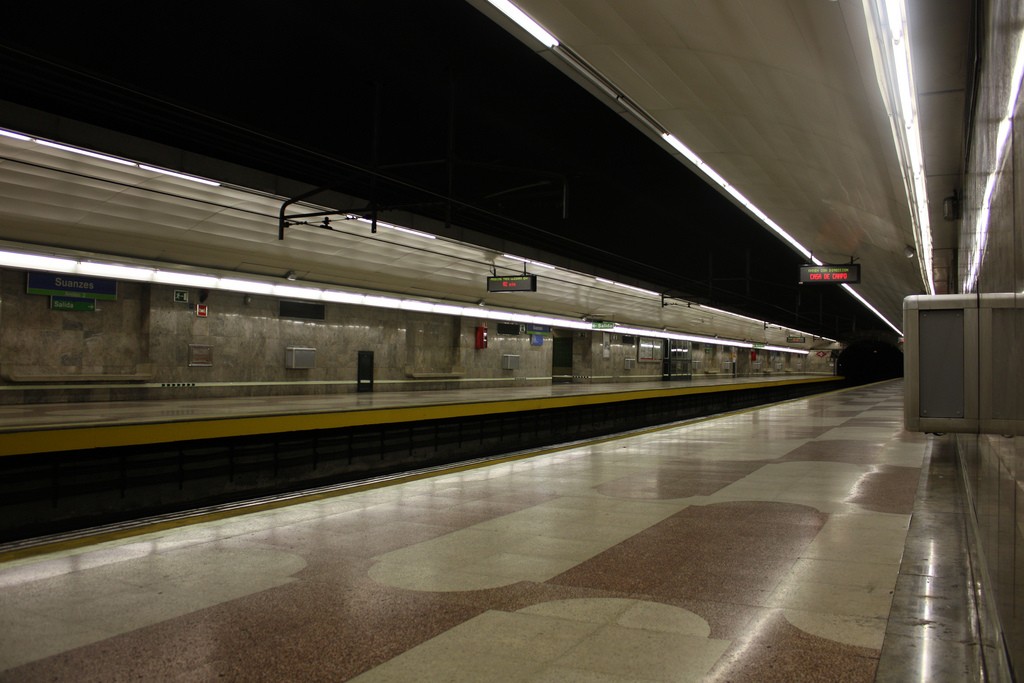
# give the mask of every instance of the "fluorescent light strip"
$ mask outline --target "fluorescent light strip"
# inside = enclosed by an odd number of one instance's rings
[[[100,160],[119,165],[137,168],[148,171],[163,174],[194,182],[212,186],[220,186],[222,183],[178,172],[142,164],[85,149],[41,139],[31,137],[5,129],[0,129],[0,136],[6,137],[22,141],[31,141],[47,147]]]
[[[550,49],[557,47],[559,43],[557,39],[539,24],[517,7],[507,0],[488,0],[491,4],[518,25],[539,41],[546,47]]]
[[[273,294],[282,297],[287,298],[306,299],[319,300],[323,298],[323,291],[317,288],[306,287],[290,285],[279,285],[275,284],[273,287]]]
[[[706,343],[723,346],[741,348],[756,348],[752,342],[733,340],[671,332],[627,327],[617,325],[612,331],[627,334],[701,343]],[[798,355],[808,355],[810,351],[778,346],[766,346],[758,348]]]
[[[422,312],[433,312],[434,308],[434,304],[429,302],[405,299],[400,301],[400,307],[402,310],[406,310]]]
[[[648,290],[638,287],[621,283],[615,283],[617,286],[634,291],[655,297],[659,297],[662,295],[658,292]]]
[[[885,318],[882,314],[869,303],[848,284],[842,284],[841,286],[862,303],[867,308],[876,315],[879,319],[883,321],[901,337],[903,336],[902,331]]]
[[[662,138],[707,177],[722,188],[749,210],[765,225],[782,238],[806,258],[813,261],[817,265],[823,264],[813,257],[811,252],[777,224],[727,181],[698,155],[671,133],[663,132]]]
[[[135,163],[130,161],[86,150],[44,140],[38,139],[34,139],[35,143],[48,147],[97,159],[124,166],[137,167]]]
[[[437,238],[436,236],[431,234],[395,225],[389,225],[388,227],[393,230],[413,235],[419,237],[432,240]]]
[[[268,295],[274,293],[275,284],[271,283],[222,277],[218,279],[217,289],[247,293]]]
[[[838,343],[836,340],[816,334],[807,333],[795,329],[774,324],[767,321],[761,320],[710,306],[695,303],[693,304],[688,304],[707,311],[737,318],[756,323],[762,326],[770,326],[789,331],[802,336],[816,338],[834,343]],[[608,284],[620,284],[611,280],[598,277],[597,281]]]
[[[1024,32],[1018,32],[1017,37],[1018,43],[1015,64],[1011,77],[1010,88],[1003,117],[998,126],[996,140],[995,162],[986,180],[985,187],[975,226],[975,242],[970,258],[970,269],[964,284],[964,292],[975,291],[987,243],[991,210],[991,204],[999,174],[1005,160],[1005,156],[1009,148],[1009,140],[1012,129],[1012,119],[1024,82]]]
[[[901,165],[901,171],[913,226],[915,244],[921,276],[927,292],[934,295],[932,250],[933,246],[927,197],[927,189],[913,72],[911,52],[904,0],[875,0],[875,13],[881,24],[878,28],[882,35],[888,34],[888,40],[879,41],[886,54],[880,62],[885,68],[884,77],[878,76],[883,90],[891,92],[887,99],[894,102],[899,112],[889,111],[893,121],[892,130]],[[894,123],[898,117],[901,125]]]
[[[620,287],[648,295],[658,297],[662,297],[661,293],[626,284],[605,278],[595,277],[595,281]]]
[[[30,137],[16,132],[3,129],[0,129],[0,136],[6,137],[21,141],[33,141]]]
[[[158,283],[165,284],[185,286],[208,289],[217,289],[218,278],[206,275],[201,275],[171,271],[165,271],[157,270],[154,274],[153,281]]]
[[[166,270],[150,267],[76,260],[67,258],[0,250],[0,266],[103,277],[125,280],[195,287],[253,294],[322,301],[489,319],[503,320],[584,330],[592,329],[593,323],[544,315],[470,307],[377,295],[364,294],[305,286],[277,284],[272,282]],[[612,331],[628,334],[709,343],[718,345],[751,348],[753,343],[617,325]],[[771,347],[775,350],[804,355],[804,350]]]
[[[407,228],[383,221],[376,221],[376,226],[410,234],[416,236],[428,239],[436,239],[436,236],[431,234]],[[362,217],[354,217],[355,220],[364,224],[373,225],[374,222],[370,219]]]
[[[73,273],[77,265],[77,261],[71,259],[13,252],[0,251],[0,265],[23,269],[38,270],[53,272]]]
[[[765,350],[772,351],[780,352],[791,353],[798,355],[809,355],[809,351],[801,349],[791,349],[786,347],[782,347],[771,345],[767,345],[761,348]]]
[[[770,324],[765,321],[739,314],[709,306],[697,304],[700,308],[717,313],[742,319],[763,325]]]
[[[155,273],[155,269],[85,261],[76,263],[75,273],[88,276],[119,279],[128,279],[138,281],[152,281]]]
[[[211,186],[221,186],[219,182],[213,181],[198,177],[173,171],[150,166],[139,163],[138,167],[143,170],[158,173],[194,182]]]
[[[520,261],[524,263],[528,263],[540,267],[550,269],[557,269],[555,266],[542,262],[537,261],[530,259],[509,254],[503,254],[504,257],[511,260]]]

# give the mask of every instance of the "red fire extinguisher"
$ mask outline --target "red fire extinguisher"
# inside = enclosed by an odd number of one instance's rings
[[[487,348],[488,339],[487,326],[476,326],[475,347],[477,349],[482,349]]]

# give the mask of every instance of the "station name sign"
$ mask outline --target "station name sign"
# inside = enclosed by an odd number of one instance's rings
[[[808,265],[800,266],[800,284],[839,283],[856,284],[860,282],[860,264],[827,264],[825,265]]]
[[[537,276],[532,274],[524,274],[526,275],[506,276],[491,276],[487,277],[487,292],[532,291],[537,291]]]
[[[117,281],[110,279],[44,272],[29,272],[27,278],[27,293],[43,295],[100,300],[117,300]]]

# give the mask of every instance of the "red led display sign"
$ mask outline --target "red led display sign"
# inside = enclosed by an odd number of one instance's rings
[[[489,276],[487,279],[487,292],[493,292],[526,291],[537,291],[537,275],[527,274],[527,275],[507,276]]]
[[[800,267],[800,284],[809,284],[840,283],[855,284],[860,283],[860,264],[825,265],[806,265]]]

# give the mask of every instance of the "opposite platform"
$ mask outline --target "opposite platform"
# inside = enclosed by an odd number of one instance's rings
[[[0,456],[169,442],[376,425],[605,404],[699,394],[836,382],[836,377],[816,375],[788,375],[628,384],[556,384],[547,386],[423,391],[356,393],[309,396],[284,396],[75,403],[47,403],[0,406]]]

